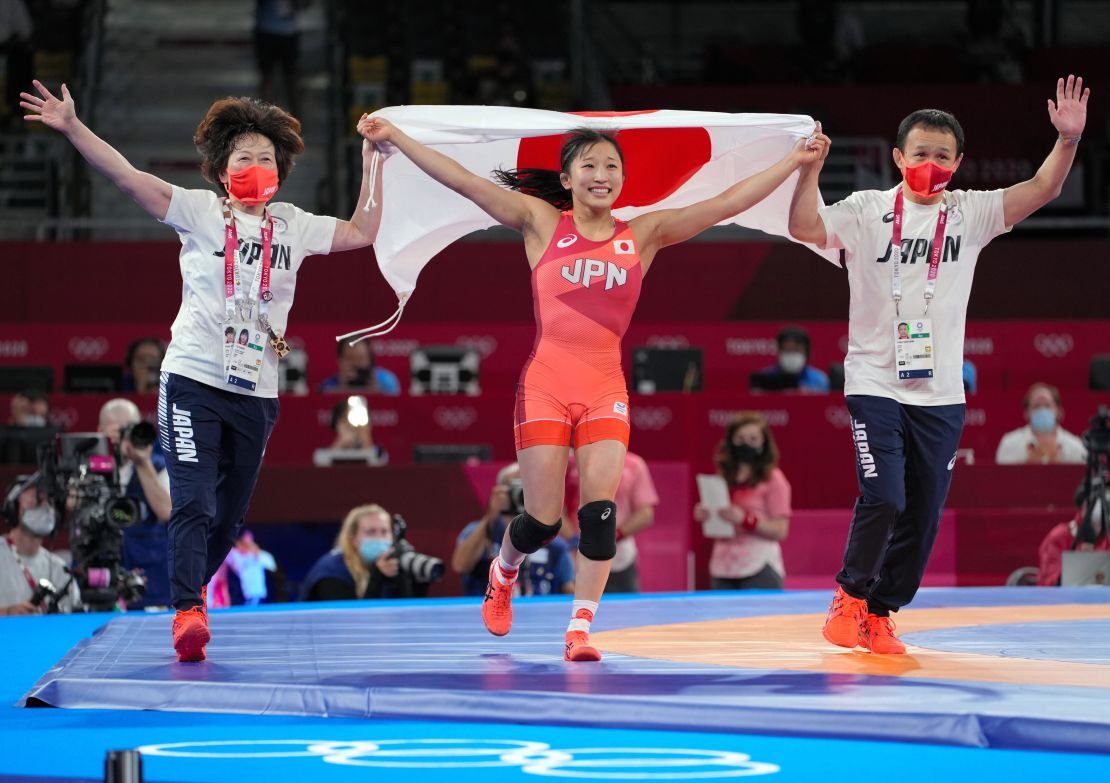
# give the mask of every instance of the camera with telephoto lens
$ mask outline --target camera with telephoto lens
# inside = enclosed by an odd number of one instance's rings
[[[1110,485],[1110,414],[1106,405],[1100,405],[1095,415],[1091,418],[1088,430],[1081,437],[1088,452],[1087,471],[1080,497],[1086,509],[1078,527],[1073,548],[1082,543],[1094,544],[1102,537],[1110,535],[1110,504],[1102,502]],[[1100,523],[1096,525],[1093,518],[1097,513]]]
[[[394,545],[392,556],[398,560],[399,570],[408,575],[417,583],[430,583],[441,579],[445,571],[443,561],[437,558],[416,552],[406,538],[407,524],[400,515],[394,514],[392,518]]]
[[[151,446],[154,442],[156,438],[156,431],[154,425],[146,421],[139,421],[123,427],[120,432],[120,439],[128,441],[134,448],[141,449]]]
[[[106,435],[98,433],[69,433],[56,436],[54,447],[44,446],[40,454],[40,469],[44,488],[52,504],[68,525],[73,564],[70,570],[80,589],[82,603],[91,611],[110,611],[121,601],[130,602],[139,600],[145,594],[146,580],[138,571],[124,569],[122,563],[123,530],[141,520],[142,511],[138,499],[126,495],[119,482],[118,469],[119,460]],[[69,585],[58,592],[64,596]]]
[[[512,479],[507,485],[508,505],[503,509],[503,513],[514,517],[524,513],[525,508],[524,503],[524,493],[523,482],[519,479]]]

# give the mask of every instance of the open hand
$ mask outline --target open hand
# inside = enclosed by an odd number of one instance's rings
[[[1090,92],[1089,88],[1083,88],[1083,78],[1069,75],[1066,81],[1062,78],[1058,79],[1055,104],[1050,98],[1047,103],[1050,120],[1061,136],[1067,138],[1073,138],[1082,134],[1086,121],[1087,103]]]
[[[33,85],[38,92],[39,96],[24,92],[20,93],[20,106],[29,112],[24,117],[25,121],[41,122],[51,128],[64,133],[76,120],[75,106],[67,87],[63,82],[61,89],[61,99],[57,98],[39,80],[33,80]]]

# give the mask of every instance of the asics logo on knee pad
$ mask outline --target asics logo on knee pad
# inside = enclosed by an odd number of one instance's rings
[[[607,508],[601,515],[601,519],[604,520],[608,519],[611,514],[612,510],[611,508]]]

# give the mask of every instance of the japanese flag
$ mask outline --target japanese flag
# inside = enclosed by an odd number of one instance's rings
[[[473,106],[399,106],[378,111],[411,137],[441,152],[479,176],[490,178],[494,169],[535,167],[559,170],[559,152],[567,132],[582,127],[617,133],[625,158],[625,183],[613,211],[623,221],[653,210],[685,206],[716,195],[738,181],[768,167],[786,155],[798,138],[812,134],[815,124],[808,115],[742,114],[667,110],[615,113],[565,113],[509,107]],[[444,247],[469,233],[495,225],[495,221],[473,203],[431,179],[402,154],[392,154],[383,161],[383,215],[374,249],[380,268],[402,302],[412,293],[423,266]],[[788,208],[797,178],[796,173],[770,196],[747,211],[725,221],[787,238]]]

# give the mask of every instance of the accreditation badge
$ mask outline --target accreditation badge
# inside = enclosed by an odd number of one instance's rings
[[[256,323],[249,321],[238,321],[228,325],[233,331],[234,340],[229,346],[225,340],[225,372],[228,384],[251,391],[255,391],[260,377],[264,359],[266,336],[258,327]]]
[[[935,355],[931,318],[916,318],[896,319],[893,324],[895,351],[895,365],[899,381],[934,377]]]

